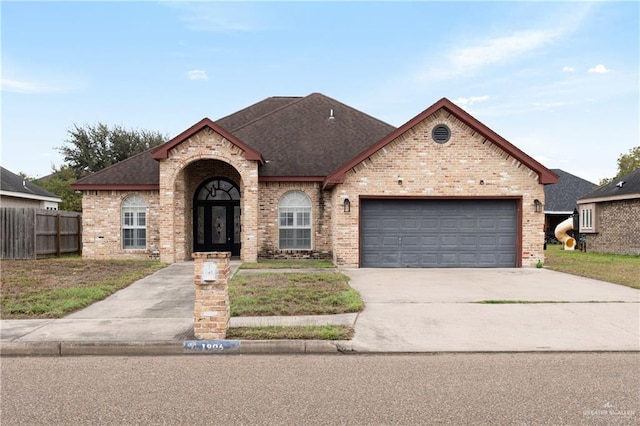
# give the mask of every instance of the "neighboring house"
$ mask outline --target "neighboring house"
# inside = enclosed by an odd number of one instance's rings
[[[577,200],[581,197],[597,188],[596,184],[575,176],[560,169],[551,169],[552,172],[559,176],[557,183],[550,185],[546,185],[544,189],[545,195],[545,203],[544,207],[545,217],[545,231],[547,241],[554,239],[555,228],[563,221],[573,214],[575,209],[577,209]]]
[[[578,200],[579,212],[580,232],[585,234],[587,250],[602,253],[625,254],[640,255],[640,168],[633,172],[619,178],[585,195]]]
[[[0,203],[1,207],[9,207],[32,208],[53,210],[57,210],[59,204],[63,200],[54,194],[38,186],[2,167],[1,166],[0,187]]]
[[[508,267],[531,266],[544,257],[544,215],[540,207],[544,200],[544,185],[557,182],[556,175],[444,97],[398,129],[326,96],[316,93],[303,97],[271,97],[214,122],[205,118],[159,147],[134,156],[76,182],[72,188],[83,191],[83,256],[90,258],[144,257],[157,252],[164,263],[189,260],[194,251],[229,251],[250,263],[262,258],[328,258],[340,265],[358,267]]]

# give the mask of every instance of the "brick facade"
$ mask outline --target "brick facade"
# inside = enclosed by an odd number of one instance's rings
[[[82,240],[83,245],[82,249],[83,257],[90,259],[140,259],[149,258],[153,250],[158,249],[160,245],[159,213],[160,214],[159,191],[85,191],[82,200],[83,211],[82,216],[83,225]],[[138,195],[145,200],[147,207],[146,213],[147,231],[147,250],[126,250],[122,248],[121,208],[124,200],[128,195]]]
[[[190,259],[193,247],[192,239],[193,219],[193,198],[195,190],[202,181],[212,177],[223,176],[239,180],[242,213],[241,220],[241,258],[246,261],[256,261],[258,249],[257,231],[258,227],[258,162],[245,160],[242,150],[209,128],[199,132],[169,151],[168,158],[160,161],[160,257],[162,261],[170,263]],[[197,164],[203,161],[207,163]]]
[[[544,213],[534,213],[534,199],[544,202],[543,186],[538,183],[538,175],[457,119],[441,111],[430,116],[350,170],[345,176],[344,183],[336,186],[332,195],[332,204],[340,207],[346,197],[351,201],[351,213],[336,212],[332,225],[334,261],[339,265],[358,266],[359,258],[359,196],[441,197],[522,197],[522,217],[521,260],[522,266],[534,266],[538,260],[544,260]],[[446,124],[451,130],[451,139],[442,145],[434,142],[431,136],[432,128],[438,124]],[[397,182],[402,177],[402,186]]]
[[[597,203],[595,213],[597,216],[596,220],[598,224],[598,233],[585,233],[587,250],[600,253],[606,253],[636,255],[640,255],[640,199],[601,202]]]
[[[262,182],[259,186],[259,212],[260,220],[258,226],[259,258],[301,258],[332,259],[331,238],[331,192],[321,190],[321,182]],[[290,191],[302,191],[309,197],[312,207],[311,217],[312,235],[312,250],[280,250],[278,244],[279,239],[278,218],[278,208],[281,198]]]
[[[536,173],[449,113],[439,110],[425,119],[347,172],[343,183],[335,185],[332,189],[323,190],[321,182],[258,182],[258,162],[246,159],[242,150],[209,128],[201,130],[168,151],[168,158],[160,160],[159,191],[137,191],[147,202],[147,250],[123,250],[121,244],[121,207],[124,197],[136,191],[85,191],[83,198],[83,255],[88,258],[148,258],[152,250],[159,250],[161,260],[170,263],[190,259],[193,251],[193,197],[199,185],[214,177],[225,177],[237,184],[241,193],[241,259],[250,262],[263,258],[299,257],[306,258],[332,258],[338,265],[359,266],[359,212],[361,196],[428,197],[511,197],[517,200],[522,228],[519,242],[521,266],[533,266],[544,257],[544,214],[534,212],[534,199],[544,202],[544,191]],[[300,190],[310,198],[312,205],[312,249],[299,251],[280,250],[278,246],[278,204],[286,192]],[[437,144],[431,137],[432,127],[444,123],[451,129],[452,137],[447,143]],[[350,199],[352,210],[348,213],[343,211],[344,198]],[[635,241],[640,239],[636,232]]]

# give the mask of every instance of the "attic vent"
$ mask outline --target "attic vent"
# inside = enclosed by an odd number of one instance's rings
[[[432,137],[435,142],[442,144],[447,142],[450,140],[451,134],[449,127],[443,124],[441,124],[434,127],[432,131]]]

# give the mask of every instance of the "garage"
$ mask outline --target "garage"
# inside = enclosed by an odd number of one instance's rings
[[[516,267],[518,231],[516,199],[361,199],[360,226],[361,267]]]

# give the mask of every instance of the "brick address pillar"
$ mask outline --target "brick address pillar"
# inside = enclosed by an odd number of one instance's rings
[[[230,316],[230,305],[228,291],[228,285],[230,277],[230,252],[196,252],[191,255],[194,259],[195,289],[194,316],[194,332],[196,339],[205,339],[210,340],[225,339]],[[206,272],[212,270],[214,265],[218,273],[214,281],[210,281],[211,275]]]

